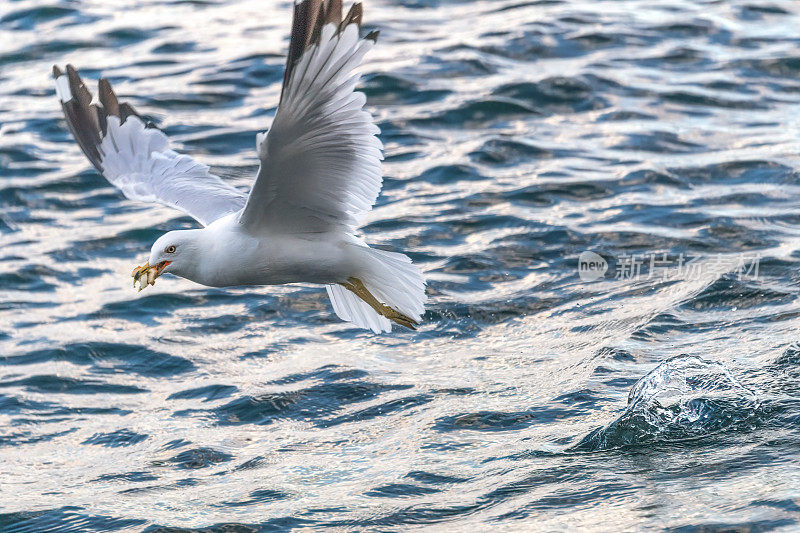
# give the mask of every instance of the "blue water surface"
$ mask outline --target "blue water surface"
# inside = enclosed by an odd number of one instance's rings
[[[312,286],[210,289],[168,275],[139,295],[130,285],[130,270],[147,258],[152,241],[168,230],[195,227],[193,220],[167,208],[128,201],[89,165],[66,129],[50,77],[51,65],[73,63],[89,80],[106,75],[120,94],[171,137],[176,149],[192,154],[237,187],[247,189],[256,171],[255,134],[269,127],[279,96],[291,14],[290,0],[61,1],[0,1],[0,530],[11,532],[76,531],[275,531],[299,528],[382,532],[424,528],[452,531],[529,530],[797,531],[800,517],[800,5],[793,0],[667,1],[467,0],[373,0],[365,6],[365,27],[382,31],[363,68],[362,84],[386,148],[384,191],[362,230],[367,242],[407,253],[427,272],[430,302],[420,331],[377,336],[336,319],[323,289]],[[609,269],[597,280],[578,268],[581,253],[599,253]]]

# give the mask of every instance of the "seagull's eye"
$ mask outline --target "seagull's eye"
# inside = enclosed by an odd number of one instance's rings
[[[166,253],[171,253],[169,254],[175,253],[176,249],[176,246],[174,245],[169,245],[165,250]]]

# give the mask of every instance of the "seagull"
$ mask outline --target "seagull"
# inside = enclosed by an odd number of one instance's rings
[[[291,36],[279,104],[270,129],[255,136],[260,168],[248,195],[211,173],[208,166],[171,149],[166,134],[145,121],[129,103],[120,102],[107,79],[98,79],[99,101],[95,101],[74,66],[52,67],[57,94],[72,135],[95,168],[129,199],[163,204],[179,209],[197,220],[202,228],[167,232],[155,241],[146,264],[133,270],[134,286],[138,280],[141,289],[166,272],[211,287],[274,285],[305,283],[324,285],[338,318],[377,333],[391,331],[392,323],[414,330],[421,320],[426,299],[424,276],[406,255],[372,248],[356,235],[357,228],[378,197],[382,182],[381,166],[383,145],[376,136],[380,131],[363,107],[367,97],[354,89],[360,77],[353,72],[378,39],[376,30],[360,38],[363,6],[356,2],[343,17],[342,0],[303,0],[294,4]]]

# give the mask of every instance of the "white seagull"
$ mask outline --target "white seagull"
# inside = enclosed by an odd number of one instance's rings
[[[165,271],[207,286],[274,285],[301,282],[325,285],[335,313],[344,320],[377,333],[391,331],[391,322],[413,329],[421,319],[426,298],[424,276],[406,255],[373,249],[354,234],[360,222],[373,205],[381,189],[382,144],[376,136],[380,131],[363,107],[366,97],[354,89],[359,77],[352,72],[376,41],[377,31],[359,38],[363,7],[357,2],[342,18],[342,0],[304,0],[295,4],[290,43],[279,106],[269,131],[255,136],[260,168],[248,196],[209,172],[209,167],[169,148],[167,136],[150,124],[146,124],[130,105],[119,102],[107,79],[99,79],[99,102],[92,103],[92,96],[73,67],[53,68],[56,90],[71,132],[91,163],[129,199],[170,205],[194,217],[204,228],[167,232],[153,244],[148,262],[131,274],[142,289]]]

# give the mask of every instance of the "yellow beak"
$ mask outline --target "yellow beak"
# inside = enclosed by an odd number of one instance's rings
[[[163,261],[152,267],[147,261],[144,265],[134,268],[131,275],[133,279],[133,286],[135,287],[138,280],[140,285],[138,290],[140,291],[148,285],[154,285],[156,280],[167,266],[172,262],[169,261]]]

